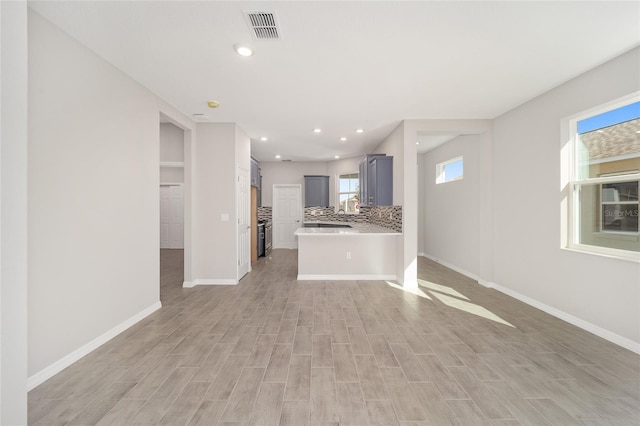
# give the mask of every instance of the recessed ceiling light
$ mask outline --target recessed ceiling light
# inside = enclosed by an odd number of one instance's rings
[[[314,128],[313,131],[315,133],[321,133],[322,130],[319,128]]]
[[[264,142],[264,141],[268,141],[268,138],[266,137],[261,137],[260,140]]]
[[[341,136],[340,141],[347,141],[347,138],[346,137],[342,137]]]
[[[280,159],[281,157],[281,155],[275,155],[276,160],[277,159]]]
[[[208,104],[207,102],[209,108],[216,108],[220,106],[220,105],[217,101],[211,100],[212,101],[208,101]]]
[[[242,56],[247,57],[252,56],[253,54],[253,49],[250,47],[246,45],[238,43],[237,43],[233,45],[235,52]]]
[[[416,142],[416,145],[419,145],[420,142]]]
[[[339,155],[335,155],[334,157],[335,159],[339,159],[341,157]]]
[[[604,131],[602,130],[597,130],[597,133],[604,133]]]
[[[358,128],[360,129],[356,129],[356,133],[363,133],[364,131],[364,129]]]

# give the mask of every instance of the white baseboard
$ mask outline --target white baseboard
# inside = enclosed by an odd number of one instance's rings
[[[429,259],[457,272],[470,278],[474,280],[479,281],[479,277],[477,275],[456,266],[426,253],[420,254],[420,255]]]
[[[36,387],[64,369],[88,354],[116,336],[126,330],[151,314],[162,307],[161,302],[159,301],[121,323],[93,340],[31,376],[27,380],[27,390],[29,391]]]
[[[233,279],[198,279],[191,281],[183,281],[183,288],[191,288],[197,285],[237,285],[239,280]]]
[[[494,289],[498,291],[523,302],[578,327],[629,350],[640,354],[640,343],[636,342],[593,324],[560,310],[547,305],[510,289],[489,281],[483,280],[478,280],[479,284],[485,287]]]
[[[396,280],[397,277],[394,275],[298,275],[296,279],[300,281],[311,280],[315,281],[318,280],[377,280],[384,280],[391,281]]]
[[[428,254],[420,254],[446,267],[462,274],[477,281],[481,285],[485,287],[494,289],[516,299],[576,326],[594,334],[602,338],[636,353],[640,353],[640,343],[636,342],[605,329],[560,310],[550,306],[495,283],[482,279],[476,275],[454,265],[448,263]]]

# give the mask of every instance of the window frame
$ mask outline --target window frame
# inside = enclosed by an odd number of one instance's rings
[[[347,176],[356,175],[359,181],[360,177],[359,170],[354,172],[340,173],[337,174],[336,185],[336,211],[341,211],[341,195],[346,194],[353,194],[358,197],[360,196],[360,192],[358,187],[355,191],[340,192],[340,181],[343,176]],[[352,212],[344,211],[345,214],[352,215],[358,215],[359,211]],[[358,204],[360,204],[360,200],[358,200]]]
[[[581,243],[579,242],[581,234],[580,227],[580,190],[583,185],[597,185],[599,197],[601,196],[602,186],[609,183],[616,183],[636,180],[640,182],[640,172],[632,173],[611,174],[593,178],[579,178],[578,150],[579,146],[578,122],[640,101],[640,90],[629,95],[584,111],[562,120],[562,141],[566,141],[567,150],[561,150],[563,169],[561,173],[561,187],[566,188],[566,202],[561,203],[563,207],[561,215],[565,231],[562,232],[561,247],[563,249],[640,263],[640,252]],[[618,235],[631,238],[640,238],[640,232],[620,232],[602,229],[602,217],[599,221],[599,233]],[[601,213],[603,203],[601,197],[597,205]]]
[[[446,161],[442,162],[436,164],[436,185],[442,184],[459,181],[464,179],[464,158],[463,154],[453,158]],[[462,162],[462,174],[458,177],[448,180],[446,178],[445,170],[447,166],[458,162]]]

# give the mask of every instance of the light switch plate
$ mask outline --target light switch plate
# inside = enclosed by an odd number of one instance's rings
[[[222,213],[221,216],[221,221],[229,221],[229,214]]]

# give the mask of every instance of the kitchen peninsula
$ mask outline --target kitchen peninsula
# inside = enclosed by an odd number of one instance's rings
[[[305,227],[297,229],[295,233],[298,239],[298,280],[396,280],[396,249],[398,239],[402,234],[391,229],[368,223],[342,222],[315,222],[305,222]]]

